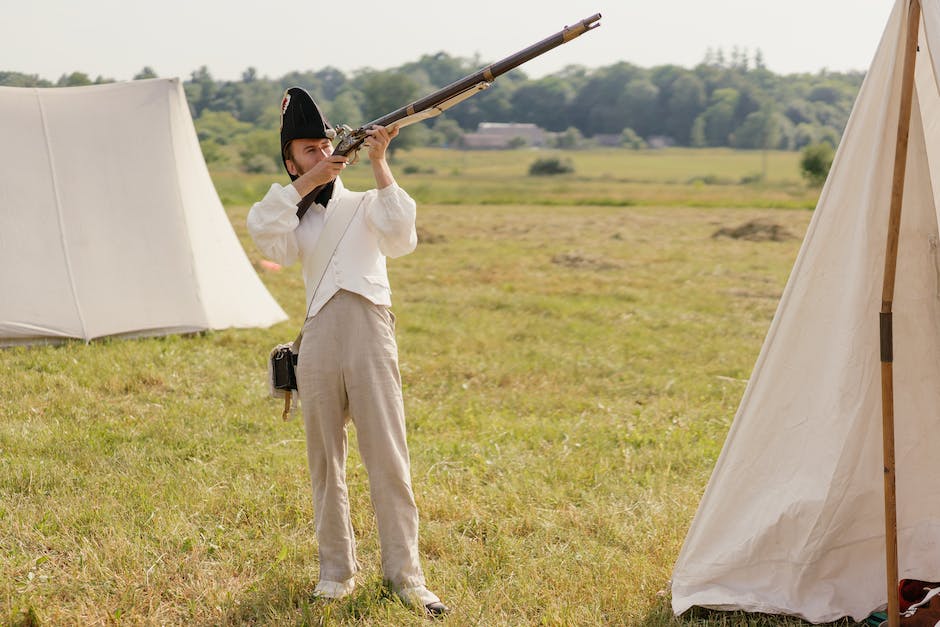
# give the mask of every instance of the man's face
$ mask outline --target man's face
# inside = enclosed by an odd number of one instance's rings
[[[318,163],[332,154],[333,148],[330,139],[295,139],[288,146],[289,157],[286,161],[288,171],[295,176],[300,176],[310,170]]]

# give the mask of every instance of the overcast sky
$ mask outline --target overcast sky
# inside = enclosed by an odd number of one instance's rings
[[[478,55],[482,63],[498,60],[594,13],[602,13],[601,27],[522,66],[533,79],[557,71],[570,64],[599,67],[625,61],[644,67],[666,64],[694,67],[711,49],[762,51],[766,66],[776,73],[867,70],[895,0],[482,0],[455,2],[432,0],[322,2],[317,0],[269,2],[238,0],[12,0],[4,2],[0,27],[0,71],[17,71],[53,80],[73,71],[120,80],[130,79],[145,66],[151,66],[159,76],[188,78],[193,70],[206,65],[215,79],[238,79],[246,68],[254,67],[260,75],[275,78],[290,72],[336,67],[348,73],[361,68],[387,69],[439,51],[468,59]]]

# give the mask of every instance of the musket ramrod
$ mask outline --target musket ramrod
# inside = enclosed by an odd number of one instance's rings
[[[333,155],[346,156],[357,151],[367,137],[366,130],[374,126],[401,128],[420,121],[434,117],[455,105],[489,87],[496,78],[532,59],[581,35],[599,26],[601,14],[597,13],[574,24],[534,44],[424,97],[355,129],[345,125],[337,126]],[[324,186],[320,186],[305,196],[298,205],[298,218],[302,217]]]

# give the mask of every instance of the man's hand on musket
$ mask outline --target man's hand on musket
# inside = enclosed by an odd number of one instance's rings
[[[363,146],[367,149],[370,161],[384,159],[387,148],[391,140],[398,135],[399,129],[396,127],[389,131],[388,127],[378,126],[373,126],[365,130],[368,137],[364,140]]]
[[[325,138],[318,139],[295,139],[288,144],[285,163],[290,173],[299,177],[292,183],[300,195],[304,196],[316,188],[327,184],[338,176],[347,165],[347,157],[332,154],[333,149],[331,141]]]
[[[365,131],[368,136],[362,145],[367,149],[378,189],[384,188],[396,182],[386,161],[386,151],[391,139],[398,135],[399,130],[396,126],[391,130],[382,126],[372,126]]]
[[[328,183],[339,176],[348,163],[347,157],[335,155],[330,155],[320,161],[307,172],[309,181],[314,187]]]

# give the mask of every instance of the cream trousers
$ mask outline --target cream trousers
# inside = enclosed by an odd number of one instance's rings
[[[425,585],[418,553],[418,515],[412,490],[397,349],[394,333],[394,318],[387,307],[376,305],[359,295],[341,289],[316,315],[306,320],[297,369],[298,385],[305,425],[308,464],[312,488],[321,580],[345,581],[358,571],[354,532],[350,519],[346,481],[347,439],[347,420],[351,420],[356,429],[360,454],[368,474],[371,499],[375,513],[381,547],[383,575],[396,590]]]

